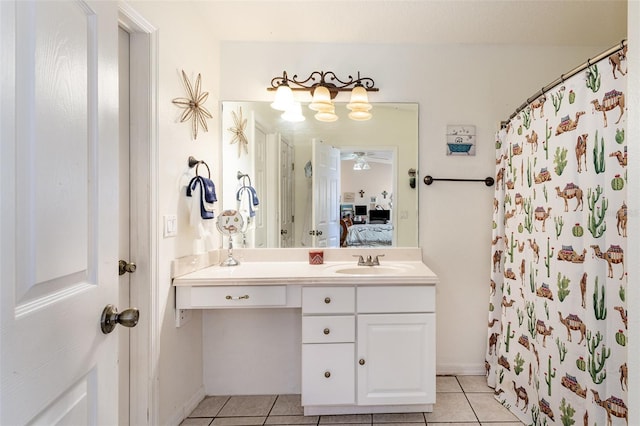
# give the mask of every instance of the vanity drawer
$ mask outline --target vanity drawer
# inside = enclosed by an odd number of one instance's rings
[[[302,290],[302,310],[303,314],[321,314],[344,313],[353,313],[355,309],[355,287],[304,287]]]
[[[205,308],[236,307],[277,306],[283,306],[287,304],[286,290],[286,286],[281,286],[191,286],[187,301],[191,307],[196,308],[200,307]]]
[[[389,313],[412,312],[435,312],[435,286],[406,286],[398,285],[396,286],[381,286],[359,287],[357,291],[357,313]]]
[[[302,343],[327,343],[350,342],[354,342],[355,338],[355,316],[304,316],[302,319]]]
[[[301,390],[302,405],[332,405],[351,404],[355,403],[355,348],[354,343],[339,343],[335,344],[302,344],[302,379]]]

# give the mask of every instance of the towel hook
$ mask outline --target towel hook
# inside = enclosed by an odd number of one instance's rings
[[[245,186],[246,186],[245,178],[246,180],[247,178],[249,182],[249,186],[251,186],[251,180],[248,174],[245,174],[240,171],[238,171],[237,174],[237,178],[238,180],[242,179],[242,185]]]

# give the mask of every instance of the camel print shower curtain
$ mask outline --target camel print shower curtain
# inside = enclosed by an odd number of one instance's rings
[[[625,262],[627,208],[626,204],[627,154],[625,132],[626,111],[624,102],[626,86],[625,51],[620,50],[544,93],[513,118],[496,137],[496,185],[495,189],[489,323],[486,365],[489,385],[495,388],[496,397],[527,425],[625,425],[627,421],[627,321],[626,296],[627,278]]]

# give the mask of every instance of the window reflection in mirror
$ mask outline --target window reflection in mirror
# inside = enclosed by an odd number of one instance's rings
[[[303,104],[302,110],[307,119],[301,122],[288,122],[281,118],[281,112],[272,109],[268,102],[222,102],[221,144],[222,194],[218,209],[240,209],[248,223],[235,240],[236,247],[390,247],[414,247],[418,245],[418,189],[410,187],[409,169],[416,169],[418,162],[418,105],[413,103],[373,103],[373,119],[362,122],[351,121],[344,104],[336,104],[337,121],[330,123],[315,121],[312,111]],[[331,170],[330,155],[334,157],[337,180],[333,185],[329,179],[322,185],[321,177],[326,174],[325,165]],[[248,184],[255,190],[255,199],[247,195],[250,191],[240,189]],[[241,143],[240,131],[246,136],[247,144]]]

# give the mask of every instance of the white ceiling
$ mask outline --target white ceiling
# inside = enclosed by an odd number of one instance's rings
[[[348,0],[296,0],[284,1],[206,0],[187,3],[199,9],[208,26],[213,26],[222,40],[282,42],[369,43],[490,44],[585,45],[612,45],[626,37],[627,1],[619,0],[483,0]]]

